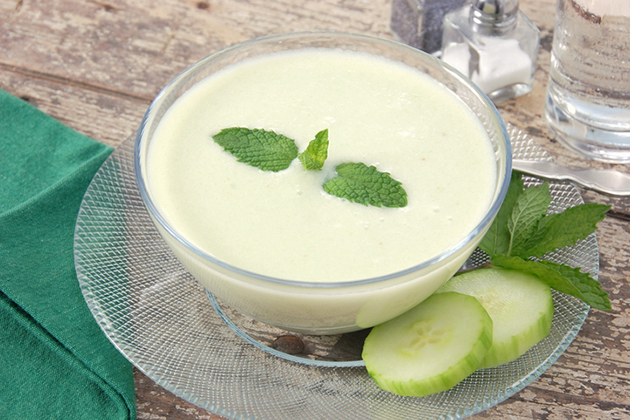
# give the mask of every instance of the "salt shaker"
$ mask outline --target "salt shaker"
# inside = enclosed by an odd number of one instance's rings
[[[473,0],[471,4],[449,13],[444,17],[442,48],[442,60],[451,65],[468,77],[496,103],[528,93],[532,89],[540,38],[540,31],[519,9],[519,0]]]

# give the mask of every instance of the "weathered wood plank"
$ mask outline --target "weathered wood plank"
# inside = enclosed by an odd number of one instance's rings
[[[206,2],[169,0],[156,3],[148,1],[91,1],[83,2],[64,0],[37,2],[26,0],[18,2],[3,0],[0,10],[0,64],[38,72],[43,68],[47,74],[148,99],[154,97],[161,87],[187,66],[217,50],[240,41],[275,33],[304,30],[342,30],[391,37],[388,27],[388,4],[386,0],[370,2],[360,0],[339,2],[334,0],[318,1],[219,0]]]
[[[113,147],[117,146],[128,137],[135,133],[150,102],[149,100],[123,96],[119,94],[62,81],[55,80],[48,77],[40,77],[14,69],[0,66],[0,87],[16,96],[20,97],[44,112],[79,132]]]

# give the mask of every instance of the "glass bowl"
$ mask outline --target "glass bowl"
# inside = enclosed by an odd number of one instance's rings
[[[457,271],[468,258],[489,227],[502,202],[508,188],[511,171],[511,148],[505,125],[491,101],[466,78],[452,68],[427,54],[397,42],[366,36],[335,32],[284,33],[234,45],[201,60],[184,71],[163,89],[151,104],[142,121],[134,146],[134,166],[140,194],[160,234],[186,269],[209,291],[231,307],[257,320],[288,330],[310,334],[338,334],[367,328],[386,321],[408,310],[426,298]],[[260,55],[309,48],[320,48],[367,53],[405,64],[428,75],[454,94],[474,113],[484,127],[493,148],[497,175],[491,204],[476,226],[452,246],[433,258],[421,261],[409,268],[377,277],[339,282],[314,282],[272,277],[237,267],[202,250],[177,230],[155,202],[147,180],[147,161],[150,157],[149,148],[156,129],[171,106],[186,92],[201,80],[227,67]]]

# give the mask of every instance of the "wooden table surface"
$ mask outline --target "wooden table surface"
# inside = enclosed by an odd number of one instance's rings
[[[151,100],[165,84],[187,66],[226,46],[255,37],[282,32],[309,30],[340,30],[393,38],[390,28],[390,0],[39,0],[0,0],[0,87],[82,133],[115,147],[135,132]],[[600,251],[600,282],[610,295],[613,310],[607,313],[592,310],[575,341],[553,366],[534,383],[499,405],[479,414],[475,418],[550,419],[630,419],[630,291],[627,277],[630,272],[630,199],[613,199],[591,192],[583,192],[585,200],[612,204],[612,211],[600,225],[597,234]],[[521,0],[521,10],[541,29],[541,46],[534,90],[525,96],[500,104],[499,109],[504,119],[528,133],[561,164],[578,167],[611,167],[630,173],[630,167],[590,162],[580,158],[550,138],[542,118],[544,98],[549,68],[554,18],[555,0]],[[139,419],[222,419],[173,395],[136,370],[137,411]]]

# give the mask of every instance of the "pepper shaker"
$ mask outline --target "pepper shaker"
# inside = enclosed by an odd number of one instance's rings
[[[469,0],[392,0],[391,9],[391,18],[390,27],[397,40],[429,53],[439,52],[441,48],[443,23],[445,15],[449,12],[458,9],[466,4]]]
[[[449,13],[444,17],[442,48],[442,60],[451,65],[469,78],[496,103],[528,93],[532,89],[540,39],[540,31],[519,9],[519,0],[473,0],[471,4]]]

